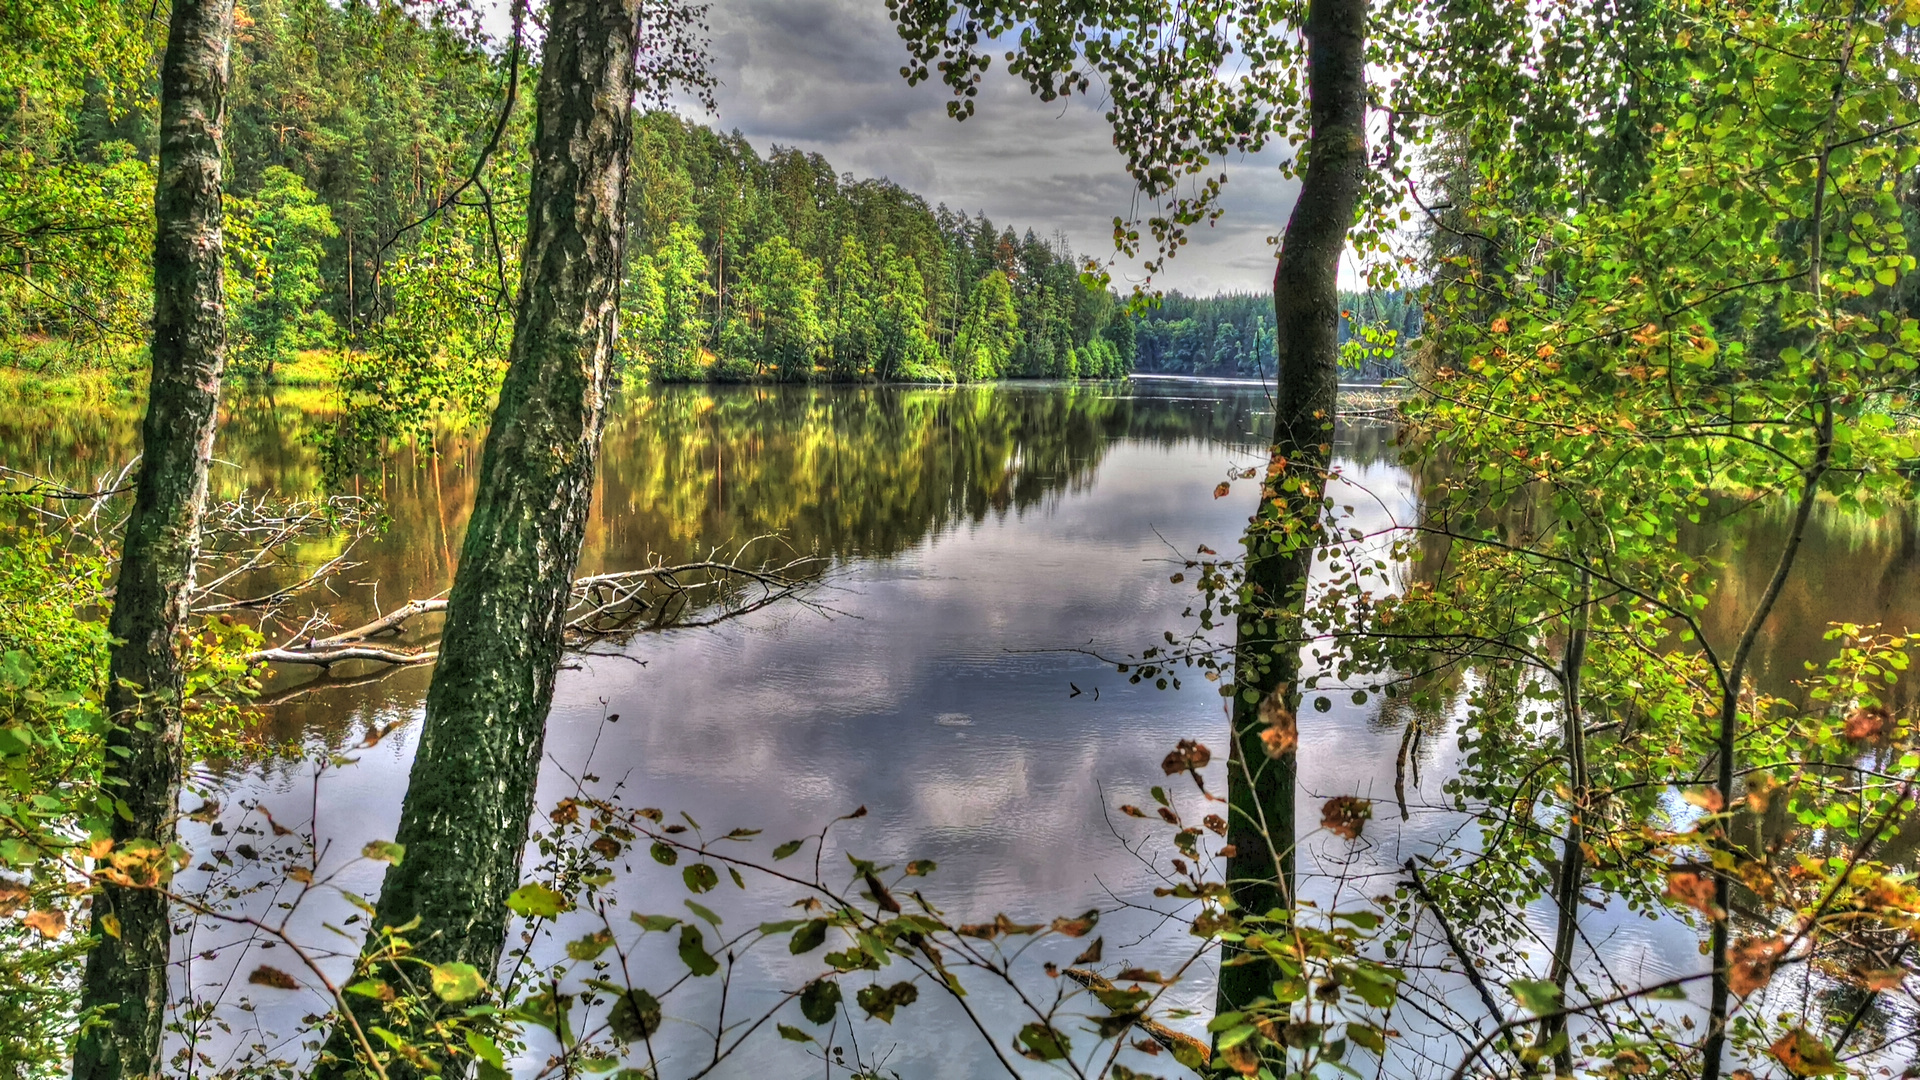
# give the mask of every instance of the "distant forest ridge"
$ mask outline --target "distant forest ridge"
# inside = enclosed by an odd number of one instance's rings
[[[1272,375],[1275,369],[1273,296],[1266,294],[1236,293],[1196,299],[1174,291],[1143,313],[1135,329],[1135,368],[1141,372],[1190,374],[1222,377]],[[1407,348],[1422,332],[1423,314],[1417,290],[1375,290],[1340,293],[1343,316],[1338,330],[1343,347],[1343,379],[1366,382],[1405,376]]]
[[[969,381],[1004,377],[1109,378],[1134,370],[1240,375],[1273,368],[1271,300],[1252,295],[1196,299],[1177,294],[1135,315],[1116,293],[1081,278],[1083,259],[1060,233],[1045,236],[937,205],[885,179],[856,179],[817,154],[776,146],[763,156],[738,132],[724,134],[665,111],[641,116],[634,143],[622,353],[630,371],[672,381],[920,379]],[[505,64],[448,27],[394,5],[337,5],[324,0],[252,0],[237,27],[227,134],[230,331],[235,371],[269,375],[301,349],[349,347],[346,381],[365,387],[439,389],[476,401],[501,368],[517,277],[532,117],[525,73],[514,111],[500,124]],[[59,109],[9,120],[0,222],[19,235],[51,238],[0,285],[0,339],[143,343],[148,321],[155,123],[151,84],[132,82],[108,94],[79,79]],[[1410,337],[1419,312],[1403,293],[1358,295],[1351,307]],[[157,46],[144,19],[121,24],[130,56]],[[1365,374],[1398,370],[1390,349]],[[77,215],[113,228],[58,228]]]

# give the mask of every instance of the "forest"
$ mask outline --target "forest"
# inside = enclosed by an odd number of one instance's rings
[[[431,395],[452,386],[471,393],[442,404],[485,410],[516,288],[531,101],[499,102],[507,56],[459,30],[442,11],[309,0],[267,0],[247,6],[236,24],[225,153],[233,371],[271,379],[303,350],[337,350],[346,392],[390,385],[390,396]],[[946,209],[884,180],[855,180],[818,155],[777,147],[764,157],[744,139],[658,110],[636,118],[621,365],[661,381],[978,380],[1005,377],[1102,378],[1123,375],[1130,360],[1125,310],[1105,286],[1087,284],[1064,236],[1041,237]],[[24,69],[14,84],[34,102],[9,119],[4,207],[16,260],[6,280],[0,322],[17,368],[96,364],[138,342],[151,301],[146,264],[154,141],[152,76],[136,58],[156,47],[150,22],[113,6],[71,27],[32,26],[39,7],[20,12]],[[421,341],[442,344],[455,326],[468,347],[425,360]],[[86,55],[122,57],[103,71],[77,66]]]
[[[505,0],[11,0],[0,17],[0,1080],[905,1077],[1863,1080],[1920,1073],[1920,702],[1910,676],[1920,615],[1920,274],[1920,7],[1910,0],[885,0]],[[911,166],[932,191],[990,183],[1034,225],[1012,228],[846,172],[766,131]],[[1111,242],[1057,225],[1095,204]]]
[[[1143,310],[1132,325],[1133,362],[1137,371],[1227,377],[1272,377],[1275,360],[1272,344],[1273,324],[1270,295],[1232,294],[1194,299],[1174,291]],[[1406,355],[1420,336],[1424,320],[1418,296],[1410,290],[1371,289],[1339,292],[1341,315],[1338,330],[1343,374],[1351,381],[1377,381],[1406,375]]]

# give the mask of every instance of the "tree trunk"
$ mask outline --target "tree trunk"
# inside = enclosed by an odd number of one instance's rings
[[[385,877],[374,926],[417,925],[405,935],[417,957],[434,963],[467,962],[491,973],[499,960],[509,915],[504,901],[518,882],[574,571],[589,510],[617,333],[618,292],[623,270],[624,204],[632,130],[632,85],[637,46],[637,0],[556,0],[547,7],[548,29],[538,91],[528,229],[509,366],[483,451],[476,504],[469,520],[398,832],[405,856]],[[351,1049],[338,1030],[320,1075],[342,1075]],[[367,1002],[366,1018],[376,1017],[379,1003]]]
[[[1243,915],[1291,907],[1294,872],[1296,762],[1292,751],[1270,758],[1262,735],[1270,720],[1291,716],[1298,705],[1299,631],[1307,578],[1317,540],[1324,470],[1330,462],[1338,384],[1338,268],[1365,180],[1367,88],[1364,63],[1369,0],[1310,0],[1304,29],[1312,126],[1301,190],[1288,220],[1274,279],[1277,355],[1275,431],[1260,503],[1247,531],[1246,582],[1238,621],[1229,780],[1228,882]],[[1218,1007],[1225,1012],[1271,994],[1273,974],[1268,964],[1255,961],[1222,966]]]
[[[112,821],[111,835],[118,849],[143,841],[166,847],[173,842],[182,764],[183,627],[192,580],[226,350],[221,145],[234,0],[174,0],[162,73],[159,166],[155,198],[154,301],[150,390],[142,428],[143,454],[132,512],[127,522],[109,629],[113,637],[105,704],[114,724],[107,738],[104,774],[107,791],[126,806]],[[75,1080],[158,1075],[171,931],[166,898],[149,889],[105,885],[93,903],[93,928],[101,941],[89,956],[82,986],[82,1008],[103,1010],[106,1024],[87,1030],[74,1050]]]

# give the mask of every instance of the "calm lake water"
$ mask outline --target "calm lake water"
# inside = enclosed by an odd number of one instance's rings
[[[581,572],[638,568],[654,553],[674,561],[771,533],[782,549],[822,559],[821,612],[789,603],[708,628],[644,633],[571,663],[558,680],[541,804],[549,805],[589,772],[630,803],[687,812],[715,836],[735,827],[763,828],[770,843],[801,836],[862,805],[869,815],[836,827],[830,849],[888,862],[938,861],[924,893],[962,922],[1103,911],[1107,959],[1171,969],[1193,942],[1149,911],[1158,877],[1128,845],[1164,839],[1112,811],[1161,780],[1160,759],[1182,737],[1226,749],[1226,720],[1213,685],[1195,679],[1176,691],[1134,685],[1083,651],[1130,654],[1181,628],[1192,587],[1167,580],[1199,545],[1231,551],[1255,496],[1251,480],[1215,499],[1215,484],[1259,460],[1270,417],[1258,388],[1158,381],[1096,386],[1018,385],[938,389],[673,388],[628,390],[609,426]],[[196,853],[220,848],[264,806],[279,823],[312,832],[345,890],[375,892],[380,866],[353,862],[364,843],[394,833],[429,671],[409,668],[367,681],[281,672],[270,684],[261,730],[318,756],[354,747],[376,725],[403,725],[350,766],[316,774],[310,761],[283,758],[203,764],[197,784],[224,805],[226,839],[192,826]],[[1463,820],[1440,805],[1455,746],[1445,730],[1428,731],[1406,822],[1392,809],[1395,765],[1407,719],[1338,697],[1330,711],[1302,714],[1300,820],[1314,823],[1322,798],[1351,793],[1382,800],[1361,846],[1309,841],[1305,891],[1328,900],[1387,892],[1404,858],[1456,835]],[[1920,562],[1910,518],[1866,523],[1825,516],[1768,628],[1759,675],[1770,691],[1788,692],[1833,619],[1920,626]],[[359,564],[323,603],[342,626],[448,587],[478,463],[476,439],[449,434],[432,455],[398,454],[359,488],[384,504],[392,525],[354,550]],[[210,1028],[194,1048],[219,1066],[248,1053],[298,1057],[298,1017],[322,1007],[317,997],[247,985],[245,973],[279,955],[220,927],[199,925],[181,953],[180,988],[218,1003],[229,1034]],[[315,493],[321,472],[311,441],[325,401],[312,394],[234,399],[218,436],[215,493]],[[137,416],[127,409],[16,407],[0,418],[0,462],[81,485],[132,457]],[[960,1011],[930,989],[891,1026],[863,1022],[841,1044],[907,1078],[1005,1075]],[[1389,427],[1359,420],[1343,426],[1337,453],[1364,528],[1411,516],[1422,482],[1396,463]],[[1595,958],[1655,978],[1701,965],[1688,927],[1601,912],[1590,918]],[[669,999],[663,1076],[688,1075],[711,1050],[715,979]],[[1764,585],[1776,522],[1754,519],[1701,539],[1728,561],[1721,589],[1747,593]],[[813,970],[774,949],[742,956],[727,1016],[756,1015]],[[685,915],[678,873],[640,859],[613,886],[623,909]],[[711,1075],[819,1075],[819,1059],[767,1032]],[[733,927],[779,917],[794,893],[762,882],[701,897]],[[352,909],[324,894],[304,901],[295,924],[343,970],[356,943],[329,933]],[[1199,1032],[1211,1006],[1211,971],[1196,969],[1168,998],[1197,1012],[1179,1025]],[[978,999],[1003,1047],[1017,1025],[1010,1001],[982,985]],[[665,940],[638,952],[664,976],[681,970]],[[1417,1043],[1449,1034],[1410,1015],[1397,1023]],[[221,889],[245,876],[223,868],[186,883]],[[266,914],[287,897],[254,893],[238,901]],[[1166,1074],[1173,1063],[1128,1052],[1124,1062]]]

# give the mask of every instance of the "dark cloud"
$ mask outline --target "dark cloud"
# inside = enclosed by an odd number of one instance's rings
[[[1096,99],[1042,103],[1011,77],[988,78],[974,117],[960,124],[946,116],[947,92],[938,84],[909,88],[898,72],[906,57],[881,0],[718,0],[710,15],[719,88],[719,116],[703,118],[721,129],[738,129],[763,151],[776,144],[820,152],[844,172],[890,178],[933,202],[967,212],[983,211],[997,223],[1049,235],[1063,230],[1077,251],[1100,257],[1109,253],[1112,218],[1135,210],[1135,194]],[[1281,179],[1274,154],[1228,165],[1227,216],[1213,228],[1201,226],[1157,284],[1197,294],[1270,288],[1273,250],[1265,238],[1279,232],[1294,199],[1294,185]],[[1114,276],[1123,282],[1138,279],[1137,268],[1118,266]]]

